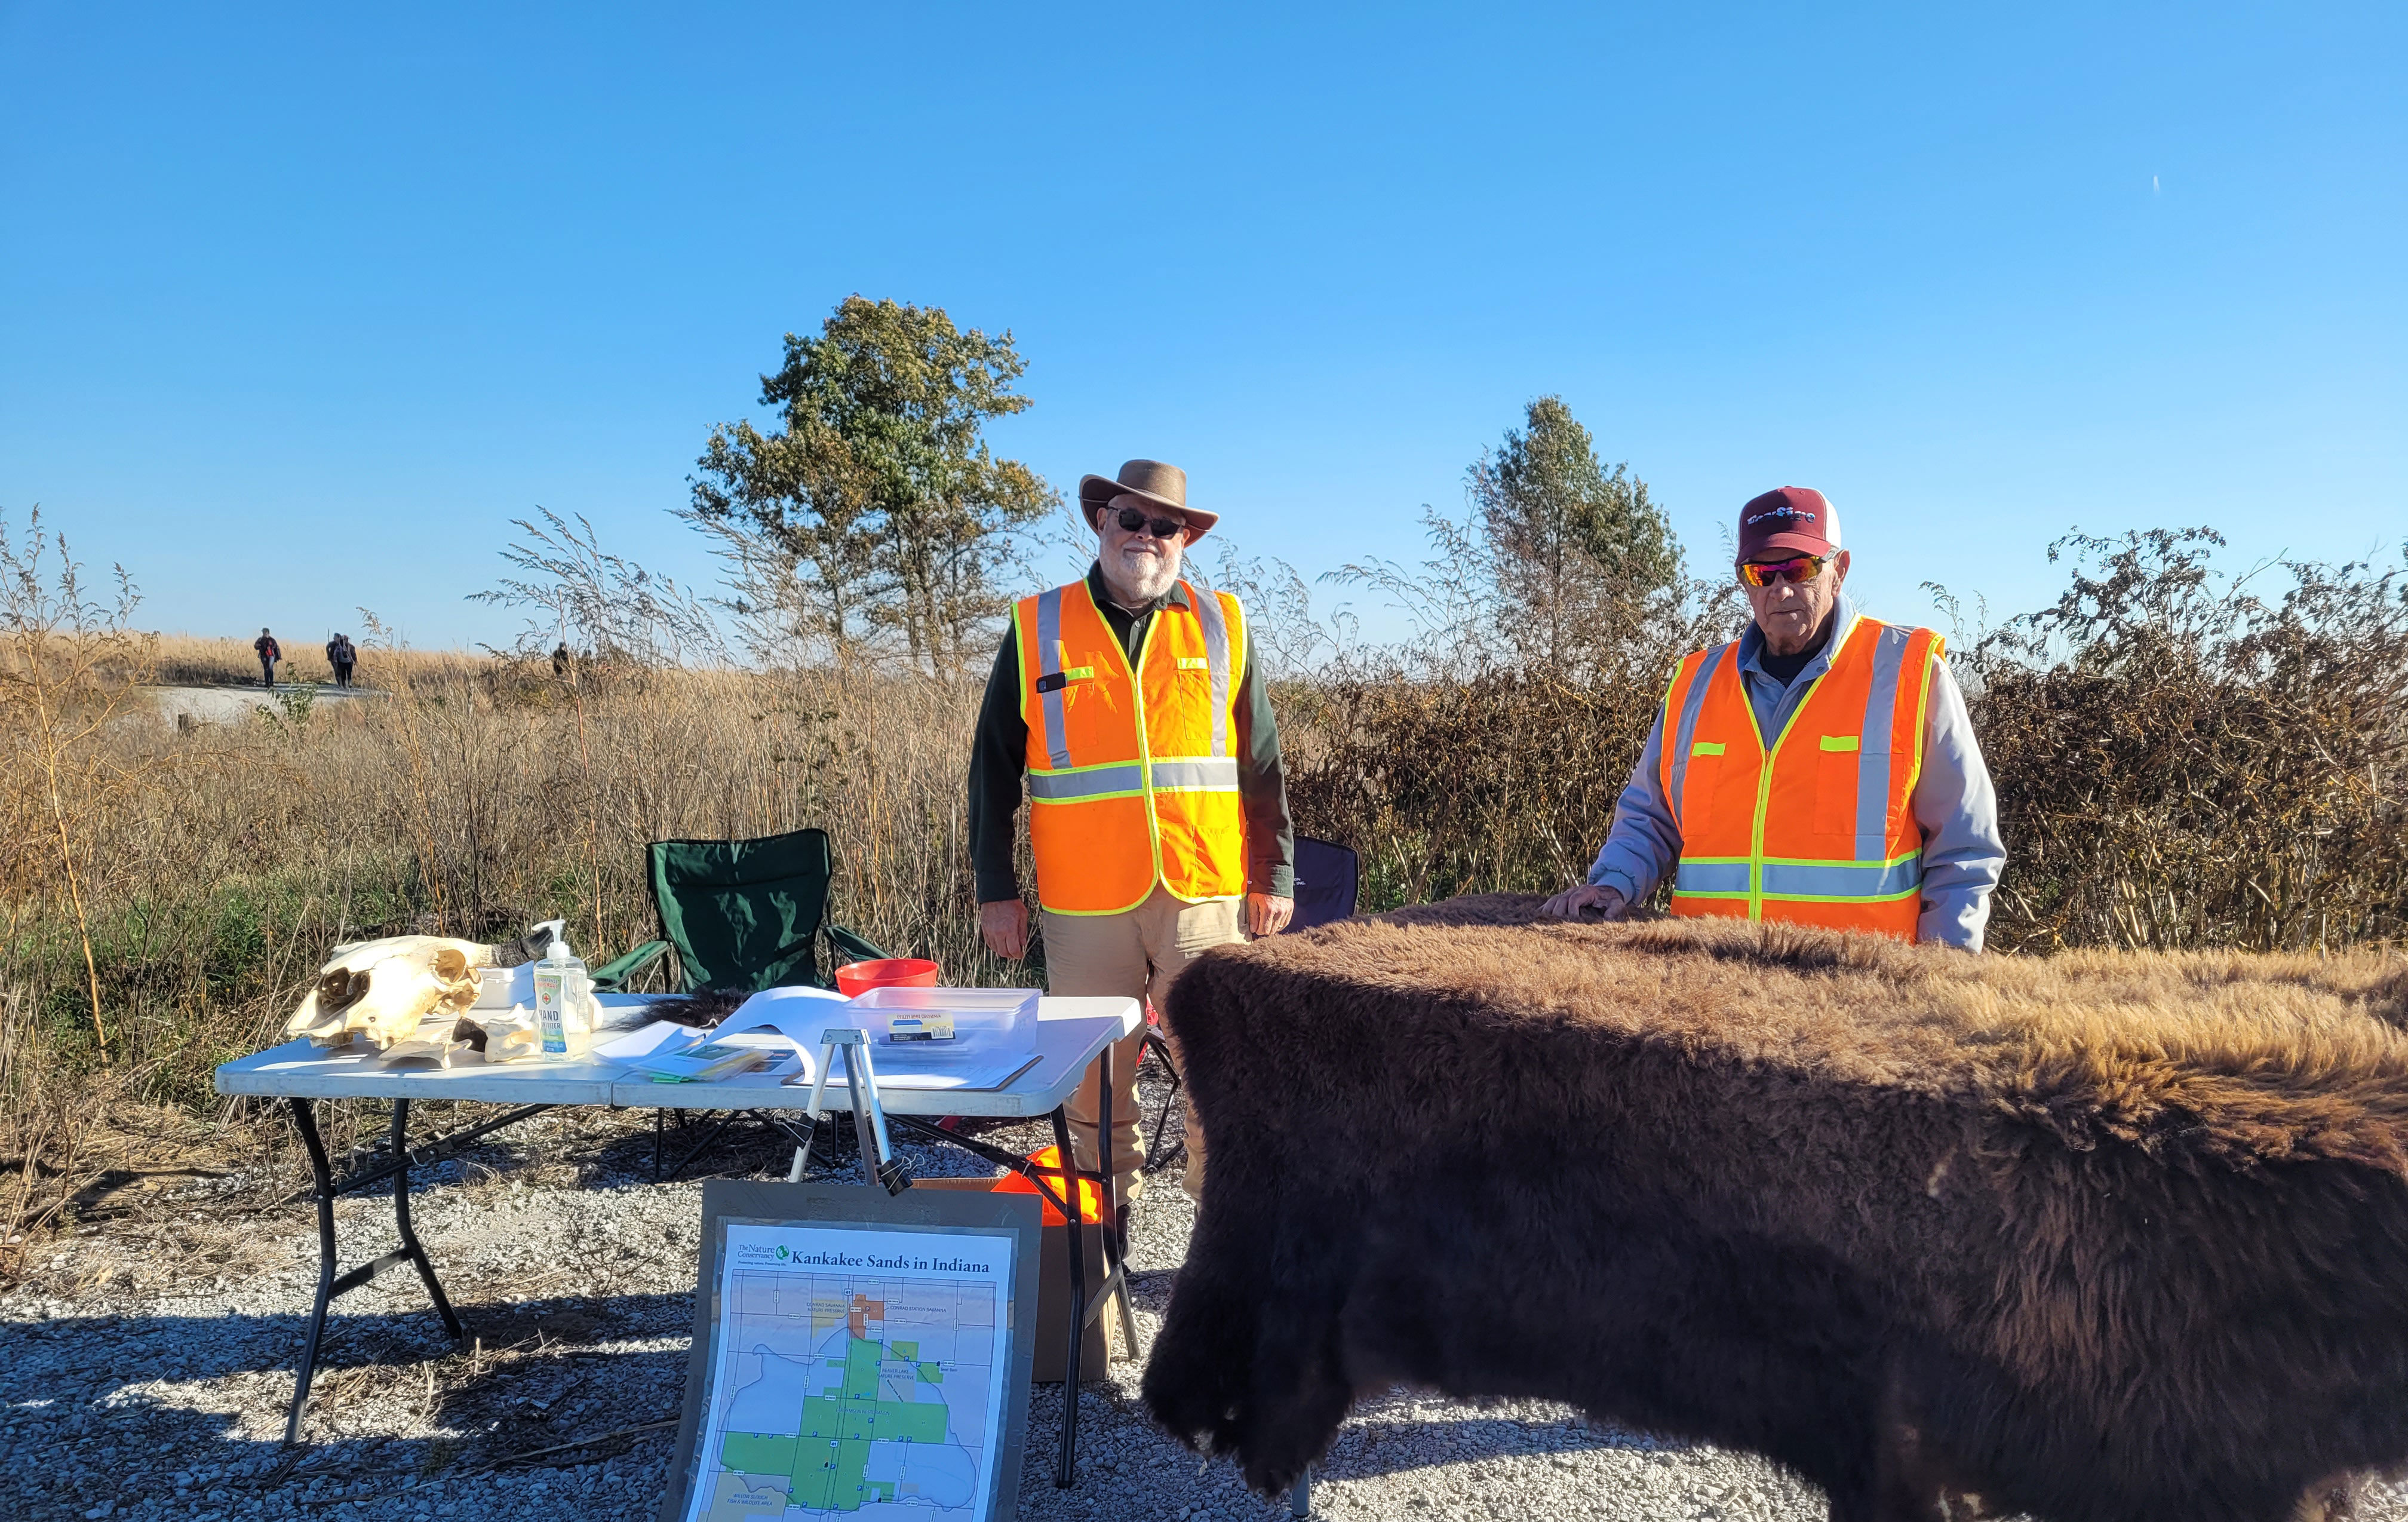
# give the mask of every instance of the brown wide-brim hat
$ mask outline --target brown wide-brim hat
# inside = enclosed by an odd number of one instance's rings
[[[1191,539],[1199,538],[1217,523],[1219,514],[1189,506],[1185,499],[1185,475],[1180,468],[1158,461],[1137,459],[1125,462],[1114,480],[1090,474],[1082,478],[1078,491],[1083,517],[1094,526],[1099,513],[1118,495],[1131,495],[1177,513],[1191,526]]]

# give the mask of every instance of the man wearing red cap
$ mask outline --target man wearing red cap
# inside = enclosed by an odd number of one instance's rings
[[[1813,489],[1784,487],[1752,498],[1740,512],[1738,572],[1755,618],[1740,639],[1683,659],[1586,883],[1549,900],[1547,912],[1561,917],[1620,919],[1672,869],[1672,914],[1783,921],[1982,949],[1989,905],[2004,859],[1993,788],[1938,634],[1859,615],[1842,590],[1850,564],[1833,506]]]

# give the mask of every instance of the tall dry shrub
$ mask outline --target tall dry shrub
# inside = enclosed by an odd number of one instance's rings
[[[1439,672],[1395,670],[1340,673],[1318,682],[1286,684],[1274,692],[1290,754],[1290,800],[1299,832],[1349,844],[1363,856],[1367,909],[1424,902],[1460,893],[1508,890],[1552,892],[1580,880],[1611,825],[1615,800],[1638,755],[1656,709],[1656,696],[1636,682],[1582,683],[1512,671]]]
[[[1367,907],[1386,907],[1481,891],[1553,891],[1580,881],[1611,826],[1614,807],[1659,707],[1666,673],[1685,650],[1729,636],[1728,599],[1693,582],[1683,596],[1656,596],[1654,615],[1612,647],[1593,646],[1584,666],[1568,672],[1523,661],[1472,639],[1440,637],[1407,649],[1349,650],[1305,678],[1276,684],[1273,696],[1288,757],[1290,803],[1299,832],[1349,844],[1364,858]]]
[[[1998,789],[2010,865],[1994,906],[1991,940],[2001,950],[2074,946],[2300,948],[2401,939],[2408,926],[2408,572],[2360,562],[2337,566],[2280,562],[2231,578],[2211,563],[2220,536],[2192,529],[2061,539],[2050,554],[2071,561],[2071,584],[2054,606],[2013,620],[1955,658]]]
[[[111,743],[110,729],[124,713],[153,658],[146,640],[128,625],[138,596],[122,567],[116,567],[113,591],[106,602],[92,596],[63,534],[46,533],[37,508],[20,540],[0,517],[0,901],[7,916],[7,960],[19,959],[21,928],[32,928],[48,907],[65,910],[82,962],[93,1041],[105,1058],[110,1046],[92,936],[93,899],[103,888],[106,866],[95,851],[99,817],[142,782],[145,770]]]

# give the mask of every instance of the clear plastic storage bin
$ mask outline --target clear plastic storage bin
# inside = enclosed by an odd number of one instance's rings
[[[956,1033],[952,1042],[911,1043],[924,1055],[933,1055],[945,1047],[995,1052],[1034,1050],[1039,992],[1032,989],[970,989],[886,986],[874,988],[849,1000],[850,1006],[867,1015],[863,1027],[882,1040],[889,1036],[888,1022],[896,1015],[921,1017],[941,1012],[951,1017]]]

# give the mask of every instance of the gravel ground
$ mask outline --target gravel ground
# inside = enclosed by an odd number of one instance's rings
[[[71,1232],[35,1256],[29,1279],[0,1298],[0,1517],[27,1518],[586,1518],[653,1515],[683,1390],[699,1230],[699,1184],[652,1184],[649,1117],[567,1111],[545,1115],[437,1170],[412,1198],[418,1228],[476,1343],[452,1351],[412,1274],[391,1271],[337,1302],[300,1448],[279,1442],[316,1270],[315,1230],[308,1206],[277,1204],[294,1175],[211,1179]],[[1335,1519],[1513,1517],[1820,1522],[1820,1493],[1751,1457],[1615,1432],[1543,1403],[1469,1405],[1401,1391],[1357,1408],[1314,1482],[1313,1515]],[[1057,1491],[1049,1460],[1061,1413],[1059,1386],[1034,1390],[1019,1512],[1024,1518],[1272,1519],[1288,1509],[1248,1493],[1227,1462],[1206,1463],[1151,1426],[1138,1400],[1139,1361],[1082,1390],[1079,1486]],[[1193,1223],[1174,1166],[1156,1178],[1134,1214],[1130,1258],[1141,1343],[1153,1336]],[[337,1209],[346,1267],[395,1246],[388,1197],[348,1198]],[[696,1165],[724,1173],[781,1176],[789,1151],[744,1127]],[[911,1149],[922,1173],[984,1172],[963,1154]],[[2408,1522],[2408,1507],[2387,1491],[2363,1510],[2372,1522]],[[1033,1127],[982,1134],[1025,1152],[1049,1139]]]

